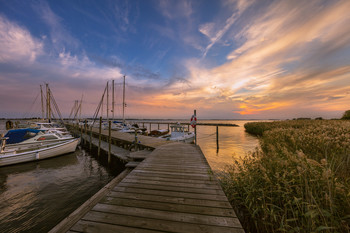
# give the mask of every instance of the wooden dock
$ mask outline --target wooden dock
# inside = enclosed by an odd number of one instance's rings
[[[134,169],[122,180],[109,185],[106,191],[89,201],[81,211],[77,211],[50,231],[54,232],[221,232],[245,232],[212,172],[203,154],[198,146],[181,143],[167,143],[158,147],[151,153]]]

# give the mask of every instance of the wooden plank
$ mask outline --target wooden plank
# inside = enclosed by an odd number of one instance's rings
[[[129,233],[136,233],[134,232],[143,233],[159,233],[159,231],[156,231],[139,228],[122,226],[121,225],[117,225],[105,223],[95,222],[83,220],[79,220],[72,228],[72,232],[79,232],[94,233],[98,232],[105,233],[114,233],[118,232]]]
[[[137,207],[158,210],[162,210],[176,212],[193,213],[216,216],[236,217],[236,215],[232,208],[221,208],[204,206],[188,205],[181,204],[177,203],[170,203],[156,202],[140,200],[132,199],[116,198],[110,197],[106,197],[98,203],[112,204],[110,205],[117,205],[133,207]]]
[[[194,199],[178,197],[174,197],[155,195],[141,194],[133,193],[129,193],[117,192],[113,191],[106,195],[109,197],[134,199],[141,200],[157,202],[174,203],[203,206],[214,207],[228,208],[232,208],[230,204],[226,201],[204,200],[198,199]]]
[[[221,233],[244,232],[241,228],[225,227],[220,227],[203,224],[196,224],[181,222],[176,222],[167,220],[163,220],[155,219],[144,217],[138,217],[120,214],[116,214],[106,213],[94,211],[91,211],[82,218],[85,220],[111,224],[145,229],[150,230],[155,230],[169,232],[181,232],[185,233],[192,232],[214,232]]]
[[[132,175],[135,175],[147,177],[156,177],[173,178],[182,179],[201,180],[215,180],[216,178],[212,175],[206,175],[188,174],[175,173],[167,172],[163,172],[147,171],[137,170],[133,170]]]
[[[124,182],[117,185],[120,187],[131,187],[148,189],[159,190],[164,190],[182,192],[194,193],[213,194],[223,194],[223,191],[219,189],[213,189],[215,190],[207,189],[190,188],[186,187],[171,186],[153,185],[148,184],[132,183],[128,183]]]
[[[157,195],[173,197],[188,198],[195,199],[212,200],[223,201],[227,201],[227,197],[224,195],[214,194],[190,193],[182,192],[168,191],[156,190],[148,189],[144,189],[128,187],[122,187],[118,186],[113,189],[113,191],[118,192],[131,193],[148,194],[153,195]]]
[[[134,162],[129,162],[124,166],[128,168],[133,168],[137,167],[140,163],[141,162],[137,162],[133,161]]]
[[[186,187],[204,189],[221,189],[221,188],[217,183],[209,184],[191,183],[181,182],[168,182],[153,180],[146,180],[132,179],[126,178],[121,182],[126,183],[138,183],[145,184],[171,186],[182,187]]]
[[[175,176],[170,177],[166,177],[152,176],[144,176],[136,174],[131,174],[133,175],[128,175],[128,179],[138,180],[139,181],[146,180],[159,181],[171,183],[173,182],[176,183],[183,182],[184,180],[183,178],[179,178]],[[191,179],[189,176],[187,180],[186,178],[186,182],[190,184],[202,184],[217,185],[217,180],[211,180],[209,179],[205,180]]]
[[[112,205],[99,203],[94,206],[92,210],[101,212],[106,213],[121,214],[130,216],[141,217],[147,216],[147,218],[180,222],[192,223],[197,224],[202,224],[218,226],[229,227],[235,227],[239,222],[237,218],[231,217],[222,217],[216,216],[204,215],[189,213],[176,212],[176,213],[169,211],[148,209],[142,208],[124,206]]]

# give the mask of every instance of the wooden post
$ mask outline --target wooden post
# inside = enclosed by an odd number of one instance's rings
[[[89,148],[91,152],[92,149],[92,124],[90,127],[90,141]]]
[[[102,117],[100,117],[99,126],[99,136],[98,151],[98,158],[100,156],[100,152],[101,142],[101,135],[102,121]]]
[[[135,151],[139,150],[138,149],[138,142],[137,131],[135,128]]]
[[[186,125],[188,126],[188,133],[190,130],[190,124]]]
[[[143,129],[144,127],[144,121],[143,123]]]
[[[110,164],[111,160],[111,121],[109,121],[109,125],[108,134],[109,132],[108,137],[109,135],[108,140],[109,145],[108,152],[108,164]]]
[[[169,124],[168,122],[167,126],[168,132],[169,130]]]
[[[219,151],[219,133],[218,126],[216,126],[216,138],[217,152]]]
[[[151,133],[151,122],[150,124],[149,130]]]
[[[81,143],[83,146],[83,136],[82,138],[83,130],[83,125],[82,127],[81,125],[80,130]]]
[[[195,136],[195,145],[197,145],[197,127],[194,128]],[[196,118],[196,110],[194,110],[194,115]]]
[[[158,122],[158,131],[160,128],[160,124]]]

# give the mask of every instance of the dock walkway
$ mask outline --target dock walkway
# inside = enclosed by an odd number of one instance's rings
[[[103,197],[96,201],[92,208],[79,215],[83,216],[71,226],[60,228],[55,227],[53,232],[73,232],[191,232],[245,232],[215,177],[213,176],[210,168],[202,152],[197,146],[183,143],[169,143],[158,147],[120,182],[112,187]]]

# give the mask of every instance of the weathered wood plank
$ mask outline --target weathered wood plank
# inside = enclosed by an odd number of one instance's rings
[[[154,219],[174,221],[181,222],[210,225],[228,227],[235,227],[239,222],[237,218],[231,217],[222,217],[216,216],[204,215],[189,213],[176,212],[176,213],[169,211],[157,210],[141,208],[133,207],[122,206],[112,205],[99,203],[94,206],[92,210],[101,212],[106,213],[121,214],[130,216],[141,217],[145,217]]]
[[[221,189],[221,187],[216,183],[209,184],[193,183],[179,182],[170,182],[153,180],[149,180],[133,179],[126,178],[121,182],[126,183],[139,183],[144,184],[159,185],[163,185],[181,187],[200,188],[204,189],[208,188],[209,189]]]
[[[157,195],[173,197],[187,198],[196,199],[208,200],[221,201],[227,201],[227,197],[224,195],[215,194],[191,193],[184,192],[168,191],[157,190],[149,189],[145,189],[128,187],[124,187],[118,186],[113,189],[113,191],[118,192],[131,193],[148,194],[153,195]]]
[[[178,183],[182,182],[185,180],[181,178],[177,178],[176,176],[171,177],[167,177],[151,176],[144,176],[132,174],[133,175],[129,175],[128,178],[129,179],[137,180],[142,182],[142,180],[146,180],[159,181],[173,183],[171,182]],[[187,180],[186,178],[186,182],[190,184],[200,184],[217,185],[217,180],[211,180],[209,179],[205,180],[191,179],[189,176]]]
[[[230,204],[228,202],[224,201],[206,200],[177,197],[173,197],[157,195],[142,194],[118,192],[112,191],[106,196],[111,197],[113,197],[118,198],[118,197],[131,199],[142,200],[146,200],[156,202],[175,203],[191,205],[206,206],[211,207],[232,208]]]
[[[127,233],[136,233],[134,232],[143,233],[159,233],[159,231],[156,231],[139,228],[122,226],[121,225],[117,225],[105,223],[96,222],[83,220],[81,220],[77,222],[77,224],[71,229],[73,233],[74,232],[79,232],[94,233],[98,232],[105,233],[114,233],[118,232]]]
[[[203,189],[184,187],[171,186],[153,185],[148,184],[132,183],[128,183],[124,182],[117,185],[120,187],[131,187],[147,189],[160,190],[164,190],[181,192],[194,193],[213,194],[218,194],[222,195],[223,193],[223,191],[219,189],[213,189],[215,190],[207,189]]]
[[[102,203],[114,205],[119,205],[133,207],[147,208],[148,209],[163,210],[175,212],[194,213],[206,215],[219,216],[232,217],[236,217],[236,215],[232,208],[221,208],[204,206],[188,205],[176,203],[169,203],[157,202],[147,201],[132,199],[126,199],[118,197],[119,198],[108,197],[108,196],[103,199],[99,202]]]
[[[182,232],[186,233],[191,232],[213,232],[222,233],[243,232],[241,228],[225,227],[221,227],[202,224],[196,224],[181,222],[176,222],[167,220],[163,220],[155,219],[144,217],[139,217],[124,215],[117,214],[105,213],[95,211],[91,211],[82,218],[85,220],[111,224],[139,228],[151,230],[155,230],[169,232]]]

